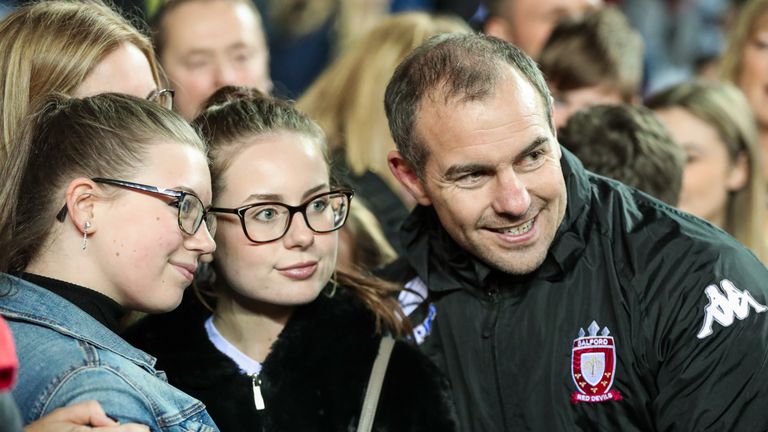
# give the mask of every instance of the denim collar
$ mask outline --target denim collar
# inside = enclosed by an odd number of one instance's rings
[[[110,351],[135,363],[154,373],[155,358],[137,349],[76,306],[63,298],[41,287],[16,277],[0,273],[0,312],[4,317],[15,320],[28,322],[47,327],[59,333],[85,342],[105,350]]]

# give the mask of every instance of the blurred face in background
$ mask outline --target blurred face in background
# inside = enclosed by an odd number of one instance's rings
[[[602,5],[602,0],[507,0],[501,2],[500,9],[497,16],[489,17],[484,30],[486,34],[511,42],[533,58],[537,58],[547,39],[558,22],[568,17],[577,17]]]
[[[204,102],[218,89],[227,85],[254,87],[266,93],[272,88],[268,66],[268,51],[260,19],[253,6],[239,0],[193,0],[181,4],[170,10],[161,23],[164,36],[160,59],[171,83],[170,87],[176,89],[175,109],[188,120],[192,120],[201,109]]]
[[[730,192],[736,191],[746,186],[748,175],[746,159],[742,157],[732,162],[725,144],[714,127],[682,108],[675,107],[656,111],[657,116],[669,130],[673,138],[686,152],[687,160],[683,175],[682,187],[678,207],[682,210],[703,218],[720,227],[724,227],[727,216],[727,208]]]
[[[756,21],[755,28],[747,41],[742,56],[740,71],[737,82],[747,98],[754,112],[759,128],[764,129],[768,128],[768,15],[764,15]]]
[[[550,86],[554,102],[554,121],[556,128],[564,127],[571,115],[577,112],[595,105],[618,105],[624,103],[621,91],[598,85],[594,86],[564,91],[560,91],[554,86]]]

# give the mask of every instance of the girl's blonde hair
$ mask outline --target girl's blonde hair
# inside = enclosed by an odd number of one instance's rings
[[[758,21],[768,12],[768,0],[750,0],[746,5],[742,7],[735,21],[728,34],[727,45],[719,65],[721,77],[725,80],[737,84],[741,74],[742,62],[744,51],[752,36]]]
[[[124,43],[133,44],[143,52],[149,63],[156,83],[160,82],[158,68],[150,41],[115,11],[98,1],[86,1],[49,0],[29,4],[16,10],[0,22],[0,146],[0,163],[17,147],[17,133],[21,120],[30,112],[30,102],[39,96],[54,92],[70,94],[83,82],[91,70],[107,55]]]
[[[297,102],[297,106],[315,120],[326,133],[330,148],[334,155],[339,152],[352,172],[360,176],[366,171],[371,171],[383,178],[394,191],[398,186],[387,165],[387,153],[395,148],[389,129],[383,103],[386,86],[396,67],[407,54],[431,36],[442,33],[455,32],[469,32],[470,28],[458,18],[443,16],[431,16],[425,13],[415,12],[394,15],[382,21],[353,46],[324,72]]]
[[[15,274],[22,272],[31,261],[48,243],[59,212],[64,204],[64,191],[71,180],[81,177],[131,178],[142,166],[151,147],[158,144],[171,142],[194,147],[204,153],[206,148],[192,127],[178,115],[153,102],[131,96],[108,93],[81,99],[58,94],[46,97],[22,123],[19,134],[19,144],[0,169],[0,202],[4,203],[0,210],[0,272]]]
[[[761,261],[768,262],[764,232],[766,190],[762,170],[762,155],[753,114],[749,104],[742,92],[732,84],[700,81],[694,81],[678,85],[652,96],[647,102],[647,106],[654,110],[676,107],[683,109],[714,128],[725,146],[731,163],[735,163],[740,156],[746,157],[748,166],[748,181],[744,188],[730,193],[727,204],[726,219],[724,229],[755,253]]]

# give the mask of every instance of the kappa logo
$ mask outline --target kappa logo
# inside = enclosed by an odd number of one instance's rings
[[[762,313],[767,311],[768,307],[757,302],[747,290],[739,290],[732,282],[727,279],[723,279],[718,286],[714,284],[707,286],[704,291],[709,300],[709,304],[705,307],[705,315],[703,325],[697,335],[697,339],[704,339],[713,333],[713,325],[715,321],[724,327],[732,325],[735,319],[743,320],[749,316],[750,308],[754,309],[758,313]]]
[[[577,391],[571,394],[571,402],[575,404],[580,402],[597,403],[612,400],[622,400],[621,394],[615,390],[611,390],[616,371],[616,356],[614,338],[609,336],[610,332],[605,326],[598,337],[598,333],[600,326],[594,321],[588,326],[589,336],[585,335],[583,328],[579,330],[578,337],[573,341],[571,368],[571,372]]]

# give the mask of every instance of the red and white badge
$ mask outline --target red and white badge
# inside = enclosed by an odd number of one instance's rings
[[[579,336],[573,342],[571,366],[571,374],[577,389],[571,396],[571,403],[585,402],[590,403],[598,403],[613,400],[621,400],[623,396],[616,390],[611,390],[616,372],[616,355],[614,338],[610,336],[609,329],[605,326],[598,337],[599,326],[594,320],[588,328],[589,336],[586,336],[583,329],[579,329]]]

